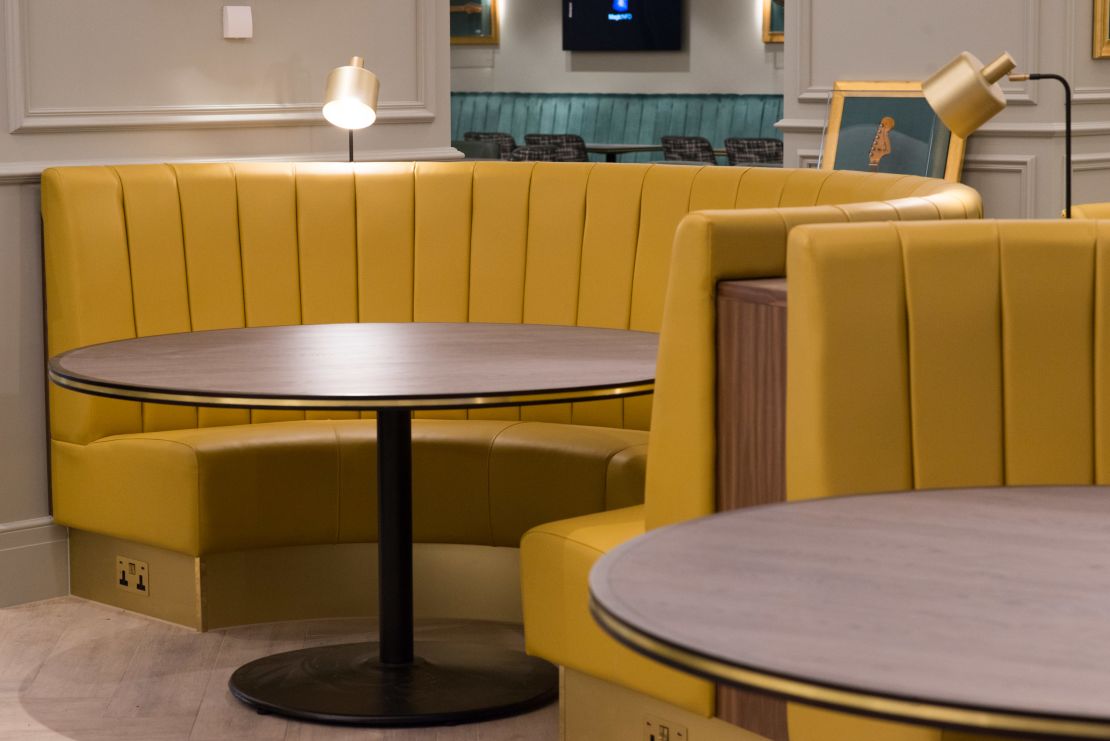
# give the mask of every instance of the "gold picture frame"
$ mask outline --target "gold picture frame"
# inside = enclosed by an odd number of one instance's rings
[[[449,0],[450,5],[451,45],[499,45],[499,22],[497,10],[498,0]]]
[[[1093,38],[1092,57],[1096,59],[1110,58],[1110,0],[1094,0],[1093,11]]]
[[[777,12],[772,6],[777,4],[773,0],[763,0],[763,16],[762,37],[763,43],[784,43],[784,33],[783,20],[785,9],[785,3],[779,3]]]
[[[961,177],[966,141],[948,130],[923,97],[920,81],[838,81],[834,83],[821,161],[821,170],[840,169],[922,175],[958,182]]]

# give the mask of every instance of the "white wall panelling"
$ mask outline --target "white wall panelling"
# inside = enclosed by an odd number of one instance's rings
[[[325,124],[317,98],[320,92],[304,72],[312,66],[297,54],[256,72],[275,81],[274,90],[254,92],[273,101],[215,103],[203,100],[208,93],[203,84],[183,84],[181,78],[203,76],[196,71],[161,63],[166,46],[147,48],[149,55],[136,54],[130,67],[116,67],[115,74],[97,67],[97,55],[88,53],[99,40],[95,39],[73,48],[43,43],[55,30],[56,14],[45,12],[53,8],[72,15],[76,11],[110,17],[100,20],[107,33],[116,14],[122,17],[121,27],[128,28],[127,16],[136,10],[133,2],[119,2],[109,6],[44,0],[5,0],[9,116],[11,132],[82,131],[159,128]],[[436,60],[436,24],[439,5],[435,0],[415,0],[395,5],[408,15],[403,24],[373,23],[383,11],[369,7],[365,26],[356,30],[368,39],[350,44],[368,57],[367,65],[383,78],[383,97],[379,105],[378,124],[426,122],[435,119]],[[135,83],[112,86],[122,97],[115,105],[97,105],[86,92],[90,80],[97,75],[107,79],[117,76]],[[212,33],[209,56],[227,51],[229,66],[244,63],[241,49],[216,40]],[[391,36],[396,58],[386,64],[373,53]],[[273,19],[273,7],[261,6],[258,11],[260,22],[258,43],[264,43],[269,29],[264,25],[268,12]],[[339,40],[311,56],[320,57],[343,45]],[[34,70],[46,66],[52,71],[49,75],[34,74]],[[345,63],[346,59],[334,55],[331,66]],[[40,10],[45,18],[33,24],[33,15]],[[166,9],[148,8],[147,14],[166,13]],[[59,84],[67,75],[78,78],[71,83]],[[70,18],[70,23],[80,25],[82,18]],[[404,74],[396,74],[400,60]],[[69,103],[70,97],[79,97],[83,100]],[[198,95],[201,101],[187,102]],[[234,92],[219,97],[236,97]],[[191,53],[187,45],[181,54]]]
[[[1077,167],[1074,202],[1110,201],[1110,179],[1093,175],[1103,168],[1099,153],[1110,151],[1110,105],[1110,83],[1110,60],[1091,60],[1091,0],[981,0],[970,4],[961,0],[935,0],[927,4],[904,0],[876,3],[870,0],[839,0],[835,3],[795,0],[787,17],[784,119],[778,126],[784,132],[787,164],[809,162],[810,152],[820,149],[821,127],[827,117],[827,99],[834,80],[922,80],[959,52],[967,49],[986,62],[1005,49],[1015,57],[1020,71],[1059,72],[1069,77],[1076,91],[1074,131]],[[1061,85],[1050,80],[1003,84],[1009,107],[969,138],[964,180],[981,191],[988,217],[1058,217],[1063,203],[1064,100]]]
[[[780,93],[783,85],[783,44],[762,44],[762,0],[685,0],[687,17],[684,49],[676,52],[567,52],[562,50],[561,0],[501,0],[501,43],[497,48],[462,46],[452,48],[452,90],[504,92],[729,93]]]
[[[963,181],[983,193],[985,214],[992,218],[1030,218],[1036,214],[1036,158],[1031,155],[993,155],[982,154],[965,156]]]

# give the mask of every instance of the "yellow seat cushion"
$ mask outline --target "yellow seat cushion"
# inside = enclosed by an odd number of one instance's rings
[[[59,523],[196,556],[252,548],[377,540],[376,429],[374,420],[304,420],[163,431],[110,436],[85,446],[54,440],[55,519]],[[594,511],[610,503],[642,498],[646,431],[577,427],[578,435],[568,435],[567,426],[549,423],[487,420],[415,420],[413,430],[414,539],[418,541],[515,546],[524,530],[544,520]],[[543,476],[516,476],[517,471],[541,471]]]
[[[539,525],[529,530],[521,540],[522,582],[526,649],[529,654],[549,659],[565,666],[652,696],[705,716],[712,715],[714,707],[714,684],[664,666],[629,650],[609,637],[593,622],[588,610],[588,573],[599,558],[613,548],[645,531],[644,508],[638,505]]]

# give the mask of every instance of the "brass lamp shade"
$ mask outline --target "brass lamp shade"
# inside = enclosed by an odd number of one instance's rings
[[[370,126],[376,119],[376,112],[379,88],[379,80],[373,73],[363,67],[363,58],[356,56],[351,59],[350,64],[333,69],[327,78],[323,115],[329,122],[338,127],[348,129],[361,129]]]
[[[997,82],[1016,66],[1013,58],[1005,52],[985,67],[975,56],[967,52],[963,52],[922,83],[922,87],[925,98],[938,116],[955,135],[964,139],[1004,108],[1007,103]]]

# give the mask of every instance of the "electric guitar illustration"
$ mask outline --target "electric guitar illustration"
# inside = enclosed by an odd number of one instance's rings
[[[877,171],[880,160],[891,152],[891,146],[889,132],[895,127],[895,122],[892,117],[886,116],[882,118],[869,153],[869,165],[871,171]]]

